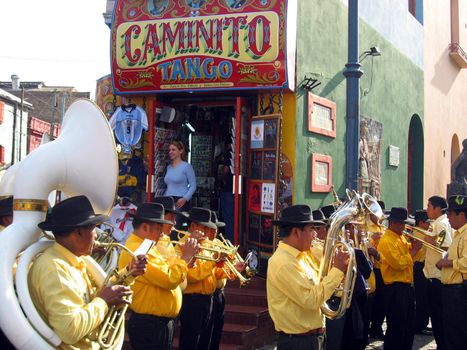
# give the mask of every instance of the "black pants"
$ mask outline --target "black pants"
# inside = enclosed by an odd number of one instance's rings
[[[131,346],[135,350],[157,349],[164,350],[172,350],[172,344],[175,331],[175,324],[174,319],[165,317],[160,317],[152,315],[133,313],[130,318],[129,322],[128,331]]]
[[[219,289],[215,291],[213,297],[213,301],[212,316],[210,322],[210,326],[212,329],[212,334],[210,343],[209,350],[217,350],[219,349],[224,321],[225,298],[224,294],[223,289]]]
[[[442,288],[443,312],[442,319],[444,328],[445,342],[445,349],[452,350],[465,349],[467,342],[467,285],[463,286],[460,284],[458,285],[444,285]]]
[[[301,336],[287,335],[280,332],[277,339],[277,350],[322,350],[327,349],[326,344],[326,335],[315,335]]]
[[[364,350],[367,344],[368,332],[366,331],[365,322],[368,298],[366,292],[357,295],[353,295],[350,308],[346,312],[345,323],[342,337],[341,350]]]
[[[212,330],[209,326],[212,312],[212,295],[190,294],[185,294],[183,297],[183,302],[180,314],[180,323],[181,327],[180,331],[179,348],[181,350],[208,350],[210,342]]]
[[[330,319],[326,318],[326,333],[327,337],[326,342],[326,350],[340,350],[342,341],[342,336],[345,324],[346,318],[346,312],[342,317],[338,319]],[[333,310],[337,310],[339,304],[341,299],[333,295],[327,302],[328,306]]]
[[[416,305],[415,318],[415,332],[419,332],[425,329],[429,323],[428,296],[428,281],[425,276],[423,272],[424,262],[414,262],[414,284]]]
[[[382,277],[380,269],[375,268],[374,271],[376,283],[376,289],[373,295],[371,310],[371,320],[370,333],[371,335],[382,334],[382,325],[384,321],[385,316],[384,291],[385,286]]]
[[[439,279],[434,278],[428,280],[427,295],[429,302],[429,315],[431,319],[432,330],[437,346],[437,350],[445,350],[445,342],[444,329],[442,317],[443,313],[442,308],[443,299],[442,298],[442,285]]]
[[[384,343],[384,350],[411,350],[413,345],[414,335],[415,300],[414,289],[411,285],[406,283],[395,282],[385,286],[384,295],[387,325]]]

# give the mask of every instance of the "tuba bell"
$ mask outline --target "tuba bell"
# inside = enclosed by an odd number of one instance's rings
[[[31,302],[20,305],[15,293],[28,297],[27,282],[27,265],[21,276],[17,276],[16,293],[13,282],[13,266],[18,255],[39,238],[41,234],[36,224],[44,220],[48,207],[47,199],[51,191],[56,190],[64,192],[68,196],[87,195],[96,213],[108,213],[113,206],[117,185],[118,163],[113,133],[104,114],[93,102],[83,99],[75,102],[69,107],[65,115],[60,136],[55,140],[41,146],[26,157],[18,166],[14,175],[13,198],[13,223],[4,230],[0,242],[0,325],[4,333],[17,349],[54,349],[60,340],[53,337],[49,330],[41,324],[31,324],[33,318],[28,314],[38,314]],[[104,281],[103,271],[91,262],[88,265],[96,280]],[[43,250],[48,246],[39,242],[43,246],[37,248],[37,252]],[[20,259],[19,265],[24,266]]]

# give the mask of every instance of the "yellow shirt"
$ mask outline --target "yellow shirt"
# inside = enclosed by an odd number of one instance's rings
[[[276,330],[291,334],[298,334],[324,327],[325,319],[320,309],[324,302],[330,298],[345,274],[336,268],[332,268],[322,282],[318,282],[318,273],[313,266],[309,264],[309,259],[307,255],[285,243],[280,242],[278,247],[268,262],[267,281],[267,295],[269,311]]]
[[[413,283],[413,260],[410,251],[411,245],[407,241],[405,237],[397,234],[389,229],[387,229],[385,233],[381,238],[378,245],[378,251],[381,256],[381,273],[385,284],[390,284],[397,282]]]
[[[464,224],[460,229],[455,232],[453,238],[452,243],[448,250],[448,259],[453,260],[453,267],[447,268],[443,268],[441,271],[441,280],[443,284],[458,284],[463,282],[463,280],[467,280],[467,224]]]
[[[441,233],[445,237],[441,247],[446,248],[450,246],[452,241],[452,229],[446,214],[443,214],[435,220],[432,224],[432,237],[437,238]],[[436,263],[442,258],[441,254],[431,249],[427,249],[425,258],[424,273],[426,278],[434,278],[441,279],[441,271],[436,267]]]
[[[158,252],[157,248],[153,246],[148,253],[148,264],[145,273],[137,278],[132,286],[133,293],[133,299],[130,308],[137,313],[154,315],[173,318],[177,316],[180,310],[182,302],[182,294],[180,285],[186,277],[187,271],[187,267],[184,260],[177,258],[171,264]],[[128,238],[126,245],[133,252],[142,244],[144,240],[133,233]],[[125,266],[130,262],[131,257],[126,251],[122,251],[119,260],[119,267]]]
[[[171,242],[170,236],[163,235],[162,234],[157,243],[157,250],[160,254],[166,258],[173,258],[176,256],[176,252],[174,247],[172,243]]]
[[[59,244],[55,243],[35,260],[29,273],[28,280],[31,297],[38,311],[42,317],[53,329],[62,340],[59,349],[100,349],[96,339],[97,332],[108,310],[108,306],[104,300],[94,296],[95,288],[86,272],[84,261]]]

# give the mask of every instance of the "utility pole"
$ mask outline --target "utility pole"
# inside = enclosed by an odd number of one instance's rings
[[[21,93],[20,112],[20,126],[19,141],[19,145],[18,160],[21,161],[22,159],[22,146],[23,130],[22,125],[23,127],[23,114],[24,94],[24,85],[21,89]]]
[[[346,103],[346,158],[345,162],[346,166],[346,188],[352,190],[357,188],[359,165],[360,111],[360,89],[359,80],[363,73],[359,60],[359,23],[358,0],[349,0],[348,11],[348,62],[343,73],[347,80]]]
[[[55,114],[55,110],[57,106],[57,97],[56,95],[57,91],[56,89],[54,90],[53,99],[52,118],[50,128],[50,140],[52,141],[54,138],[54,132]]]

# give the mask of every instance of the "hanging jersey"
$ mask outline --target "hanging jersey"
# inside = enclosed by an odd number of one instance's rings
[[[137,207],[133,204],[129,203],[131,204],[127,206],[120,206],[118,203],[112,210],[110,216],[110,222],[114,228],[112,235],[119,243],[125,243],[127,238],[134,231],[132,221],[130,214],[135,214]]]
[[[141,137],[143,129],[148,131],[148,122],[146,113],[143,108],[132,104],[129,105],[123,105],[114,112],[109,122],[116,135],[117,139],[122,145],[124,153],[130,153],[132,147],[138,143]]]

